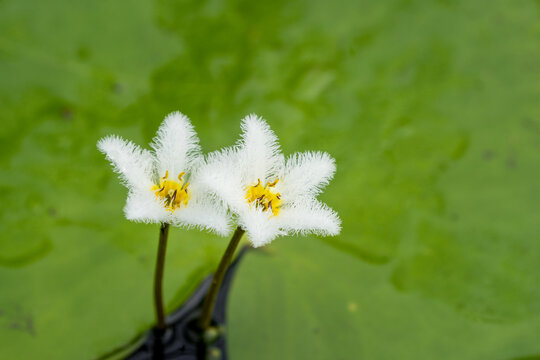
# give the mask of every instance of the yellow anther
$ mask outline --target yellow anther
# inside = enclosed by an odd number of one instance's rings
[[[183,172],[178,175],[179,182],[172,180],[168,180],[169,171],[166,171],[165,176],[160,179],[159,185],[154,185],[151,189],[155,194],[155,195],[163,200],[166,208],[172,212],[179,208],[182,204],[185,206],[187,205],[190,197],[190,193],[188,189],[189,182],[184,183],[182,178],[185,173]]]
[[[281,203],[281,195],[278,193],[274,193],[270,188],[274,187],[280,179],[276,179],[274,182],[269,182],[263,187],[259,178],[257,184],[248,187],[246,191],[245,199],[251,204],[253,204],[262,208],[265,210],[270,210],[274,216],[278,214],[280,209]]]

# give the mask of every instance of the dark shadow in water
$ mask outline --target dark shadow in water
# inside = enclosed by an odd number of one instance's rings
[[[217,354],[220,360],[227,360],[226,339],[223,334],[207,348],[201,340],[196,327],[196,323],[201,310],[203,301],[212,280],[212,274],[202,282],[189,299],[179,308],[167,317],[168,328],[163,332],[156,329],[149,330],[141,339],[137,339],[102,356],[95,360],[117,359],[125,353],[125,359],[132,360],[191,360],[204,359],[207,351]],[[241,259],[250,247],[244,247],[226,272],[223,283],[217,298],[212,321],[215,326],[220,327],[224,326],[226,321],[226,312],[227,298],[234,275]],[[135,348],[132,352],[128,351]]]

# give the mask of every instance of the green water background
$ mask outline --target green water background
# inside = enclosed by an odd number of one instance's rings
[[[539,1],[401,0],[379,1],[139,1],[0,0],[0,357],[8,359],[92,359],[130,340],[153,323],[151,283],[159,227],[127,222],[122,213],[126,192],[94,145],[99,138],[113,132],[145,146],[166,114],[177,109],[191,117],[206,152],[232,144],[239,134],[239,120],[252,111],[266,118],[281,140],[284,153],[322,149],[337,159],[338,173],[321,198],[338,211],[343,220],[343,233],[336,238],[292,237],[278,239],[262,251],[249,253],[238,271],[228,307],[228,331],[231,359],[540,359],[540,207],[540,5]],[[172,230],[164,286],[169,310],[176,308],[216,265],[227,240],[196,231]]]

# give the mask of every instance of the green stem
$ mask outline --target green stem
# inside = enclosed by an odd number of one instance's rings
[[[231,262],[236,249],[245,231],[238,226],[233,235],[222,257],[218,267],[214,275],[210,288],[204,301],[201,315],[199,319],[199,328],[204,331],[209,327],[216,299],[226,271]]]
[[[164,270],[166,249],[169,230],[169,223],[162,223],[160,229],[159,241],[154,278],[154,300],[156,316],[156,327],[161,330],[165,329],[166,325],[165,320],[165,315],[163,303],[163,276]]]

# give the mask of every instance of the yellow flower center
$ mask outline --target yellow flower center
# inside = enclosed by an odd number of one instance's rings
[[[154,191],[156,196],[164,200],[167,210],[172,212],[179,208],[182,204],[186,206],[189,200],[190,196],[188,189],[189,182],[185,182],[181,179],[185,173],[183,172],[178,175],[178,181],[167,178],[169,174],[167,170],[165,176],[160,179],[159,185],[154,185],[151,190]]]
[[[282,203],[280,194],[273,191],[276,184],[278,183],[279,179],[277,179],[273,182],[267,182],[265,186],[263,187],[259,178],[258,183],[255,185],[248,187],[246,193],[245,198],[249,203],[254,204],[261,207],[265,210],[271,210],[275,217],[279,212],[281,204]]]

